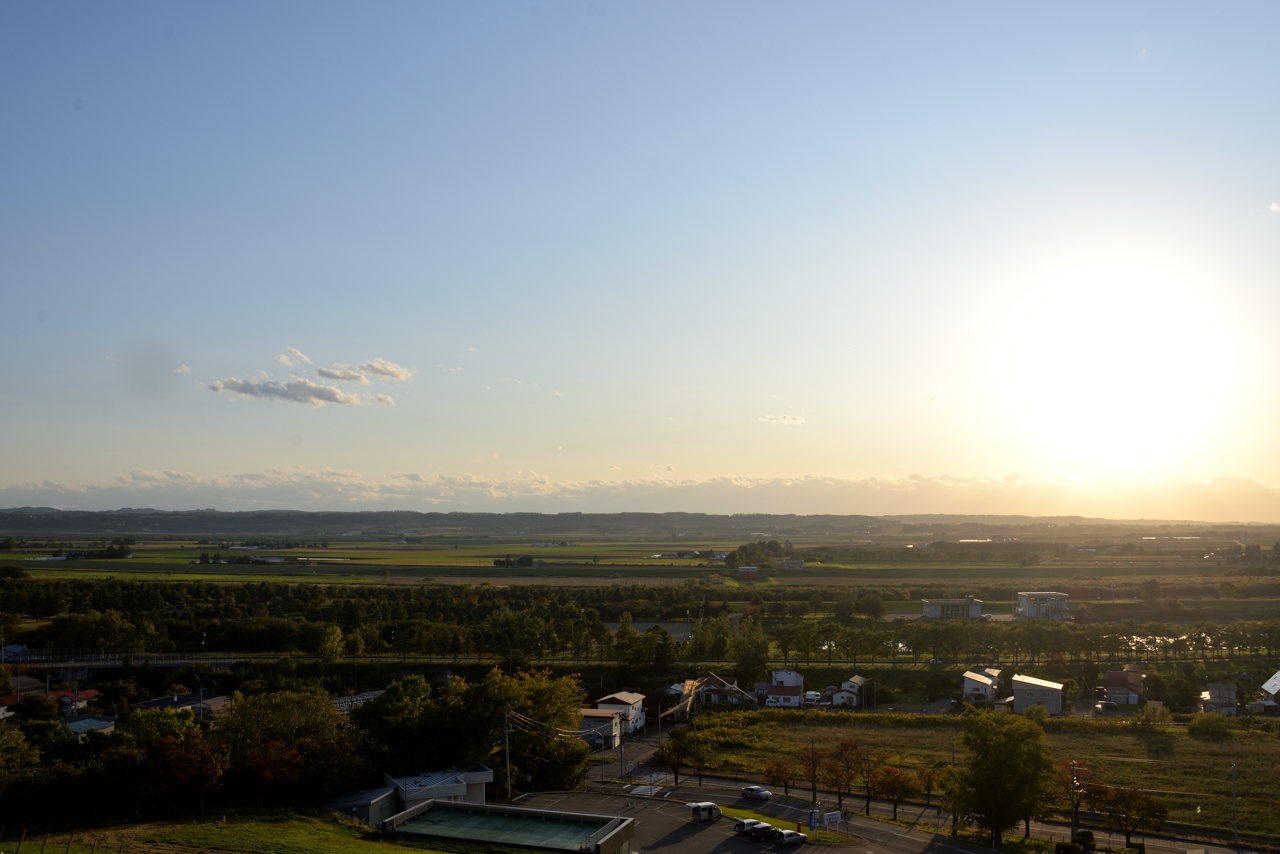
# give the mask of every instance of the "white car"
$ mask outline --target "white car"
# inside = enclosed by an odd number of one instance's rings
[[[764,822],[754,819],[740,819],[735,822],[734,831],[738,834],[746,834],[754,827]]]
[[[797,845],[807,843],[807,835],[800,832],[789,830],[782,830],[779,837],[775,840],[778,845]]]
[[[772,792],[757,785],[742,788],[741,793],[743,798],[763,800],[769,800],[772,796]]]
[[[805,700],[807,705],[815,705],[820,702],[822,698],[822,693],[815,691],[810,691],[805,693]]]

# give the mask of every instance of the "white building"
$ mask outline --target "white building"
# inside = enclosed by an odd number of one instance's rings
[[[1274,702],[1280,702],[1280,671],[1278,671],[1264,683],[1261,690],[1267,700]]]
[[[1071,619],[1068,606],[1069,594],[1056,592],[1019,592],[1017,605],[1013,615],[1014,620],[1042,619],[1057,620],[1067,620]]]
[[[975,671],[968,671],[964,673],[963,695],[966,700],[976,705],[992,705],[996,701],[999,691],[999,676],[1002,670],[989,668]]]
[[[1228,716],[1235,716],[1237,712],[1237,685],[1233,683],[1207,683],[1207,691],[1201,692],[1200,699],[1201,712],[1215,712]]]
[[[774,570],[796,570],[803,569],[804,565],[804,560],[777,558],[772,559],[772,560],[772,566]]]
[[[962,619],[975,621],[981,619],[983,602],[967,595],[964,599],[922,599],[923,611],[923,620],[933,620]]]
[[[623,691],[600,698],[595,704],[597,709],[621,711],[623,715],[622,726],[624,735],[632,734],[644,730],[646,725],[645,712],[643,704],[644,696],[636,693]]]
[[[856,675],[842,682],[838,690],[833,693],[831,700],[833,707],[863,708],[864,702],[863,697],[866,678]]]
[[[804,684],[804,677],[796,671],[792,670],[774,670],[771,674],[771,685],[778,686],[799,687],[803,693]]]
[[[580,736],[591,745],[599,749],[614,749],[621,742],[623,713],[618,710],[596,709],[585,708],[580,710]]]
[[[769,685],[765,705],[770,708],[803,708],[805,697],[802,687],[783,685]]]
[[[1038,704],[1043,704],[1050,715],[1060,715],[1062,711],[1062,684],[1023,675],[1013,675],[1012,680],[1014,707],[1013,712],[1020,714]]]
[[[485,784],[493,782],[493,771],[482,765],[477,765],[466,771],[443,771],[429,772],[398,778],[384,775],[384,780],[388,786],[393,787],[405,810],[430,799],[477,804],[486,803]]]

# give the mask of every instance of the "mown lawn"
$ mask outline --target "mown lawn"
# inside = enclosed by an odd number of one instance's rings
[[[1229,829],[1231,825],[1231,765],[1236,765],[1240,831],[1280,837],[1280,734],[1233,729],[1228,737],[1218,740],[1196,739],[1181,728],[1146,733],[1110,721],[1099,725],[1076,720],[1049,723],[1046,741],[1055,760],[1081,760],[1100,767],[1105,783],[1137,787],[1152,792],[1165,801],[1171,822]],[[700,716],[699,731],[718,740],[716,769],[761,774],[766,764],[779,755],[800,758],[812,742],[819,751],[849,738],[892,757],[891,761],[907,769],[950,762],[954,735],[956,762],[963,763],[966,753],[958,737],[962,730],[962,720],[953,717],[877,716],[851,714],[770,712]]]

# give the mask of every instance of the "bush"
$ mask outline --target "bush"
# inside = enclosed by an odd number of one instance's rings
[[[1229,734],[1227,721],[1226,717],[1216,713],[1196,713],[1187,726],[1188,734],[1194,737],[1203,738],[1223,738]]]
[[[1079,830],[1072,839],[1072,842],[1081,848],[1085,851],[1093,851],[1096,846],[1094,835],[1092,831],[1088,830]]]
[[[1055,844],[1054,854],[1084,854],[1084,848],[1077,844],[1073,843],[1060,842]]]

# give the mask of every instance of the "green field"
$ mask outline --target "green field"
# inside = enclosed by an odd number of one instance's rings
[[[1113,721],[1100,723],[1070,720],[1050,723],[1046,739],[1055,760],[1081,760],[1100,767],[1105,783],[1139,787],[1156,793],[1168,804],[1170,821],[1226,829],[1231,827],[1231,764],[1237,765],[1240,831],[1280,837],[1280,786],[1276,785],[1276,768],[1280,766],[1280,734],[1232,729],[1230,736],[1220,740],[1192,739],[1182,727],[1144,734]],[[848,738],[893,757],[892,761],[907,769],[951,762],[953,737],[961,732],[962,720],[954,717],[917,717],[819,713],[762,712],[737,715],[702,715],[699,728],[712,739],[723,738],[716,768],[730,772],[762,773],[765,765],[778,755],[800,757],[812,740],[819,750]],[[956,740],[956,761],[963,761],[964,749]]]

